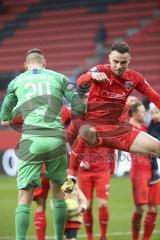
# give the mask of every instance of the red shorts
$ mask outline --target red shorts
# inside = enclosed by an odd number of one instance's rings
[[[99,145],[102,145],[111,148],[117,149],[128,152],[129,151],[132,144],[136,137],[140,132],[140,131],[136,129],[131,129],[133,128],[127,130],[127,128],[126,128],[122,126],[117,126],[117,128],[114,126],[112,127],[108,125],[102,125],[100,126],[96,126],[97,133]]]
[[[65,224],[65,229],[72,229],[70,228],[76,229],[80,229],[81,223],[79,222],[73,221],[69,221],[67,220]]]
[[[46,199],[48,195],[49,187],[50,189],[49,181],[45,176],[41,175],[41,187],[36,187],[33,194],[33,200],[36,200],[40,198]]]
[[[87,121],[84,117],[84,119],[76,119],[72,120],[72,123],[67,130],[67,142],[68,140],[71,146],[72,146],[75,139],[79,132],[80,127],[84,125],[89,125],[95,127],[95,128],[97,132],[98,141],[98,145],[107,147],[117,149],[124,151],[129,151],[132,144],[137,135],[141,132],[137,129],[134,129],[130,123],[126,121],[122,121],[116,124],[111,125],[107,124],[103,125],[97,122],[95,122],[91,119],[87,119]]]
[[[93,193],[95,188],[96,190],[96,194],[97,198],[106,199],[108,199],[109,195],[110,179],[110,173],[105,171],[93,172],[94,171],[84,170],[80,169],[78,173],[78,180],[79,186],[82,191],[88,200],[92,200],[93,198]]]
[[[157,183],[152,185],[148,185],[148,182],[151,178],[151,174],[150,172],[142,171],[137,171],[134,177],[131,178],[132,185],[133,189],[133,196],[135,205],[146,204],[150,205],[152,204],[156,205],[160,204],[160,182]]]

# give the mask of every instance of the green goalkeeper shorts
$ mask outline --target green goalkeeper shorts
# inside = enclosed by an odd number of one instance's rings
[[[17,188],[20,189],[31,187],[41,186],[41,182],[40,178],[43,162],[46,166],[45,176],[54,183],[63,184],[66,178],[67,160],[66,145],[63,139],[54,138],[48,137],[31,137],[26,139],[26,138],[21,140],[17,153],[18,159],[19,157],[18,163],[17,184]]]

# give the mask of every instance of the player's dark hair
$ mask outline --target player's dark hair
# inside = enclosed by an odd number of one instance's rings
[[[126,53],[130,53],[130,49],[127,43],[123,41],[120,41],[113,43],[111,50],[112,53],[112,51],[116,51],[122,54]]]
[[[143,104],[139,102],[136,103],[130,106],[132,107],[130,107],[128,113],[130,118],[131,116],[132,118],[133,113],[137,113],[139,107],[142,106],[143,106]]]
[[[40,50],[42,49],[34,48],[29,50],[28,50],[26,54],[26,57],[29,55],[33,53],[37,53],[41,55],[43,55],[42,51]]]

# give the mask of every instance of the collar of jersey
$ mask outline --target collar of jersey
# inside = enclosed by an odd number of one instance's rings
[[[34,74],[38,74],[42,72],[43,70],[44,69],[39,69],[33,68],[35,69],[29,70]]]

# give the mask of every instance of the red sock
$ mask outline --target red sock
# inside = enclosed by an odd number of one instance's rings
[[[148,211],[146,215],[144,226],[144,231],[143,238],[141,239],[146,240],[150,240],[151,235],[154,229],[156,223],[157,213],[158,212],[152,212]]]
[[[138,214],[137,212],[134,212],[132,218],[132,240],[138,240],[139,235],[140,231],[142,216],[142,214]]]
[[[108,223],[109,216],[108,209],[107,207],[103,207],[99,208],[99,221],[101,233],[101,239],[105,239],[106,237],[106,235]]]
[[[92,208],[87,209],[84,213],[83,218],[84,216],[84,223],[86,231],[88,238],[88,240],[93,240],[92,231],[93,233],[93,223],[92,212]]]
[[[36,212],[35,215],[34,221],[37,235],[37,239],[40,240],[45,240],[46,224],[46,220],[45,213],[43,212]]]
[[[84,152],[85,140],[84,140],[79,136],[78,136],[75,143],[74,144],[73,149],[70,156],[69,165],[69,175],[73,176],[77,176],[77,174],[80,163],[79,159],[76,157],[80,154]]]

